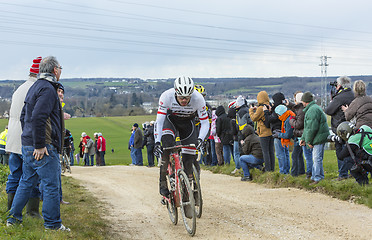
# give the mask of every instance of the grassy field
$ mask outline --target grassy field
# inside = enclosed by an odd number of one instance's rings
[[[131,128],[134,123],[138,123],[141,127],[141,123],[152,121],[150,120],[155,120],[156,116],[152,115],[148,115],[144,116],[137,116],[115,117],[89,118],[73,118],[65,121],[66,128],[70,130],[74,139],[75,153],[78,153],[78,146],[80,141],[81,133],[86,132],[92,139],[94,132],[101,132],[106,140],[107,148],[105,159],[107,165],[129,164],[131,163],[130,152],[128,149],[128,144],[131,132]],[[7,123],[7,119],[0,119],[0,132],[2,131]],[[144,164],[147,164],[147,160],[146,147],[143,151]],[[114,149],[114,153],[112,153],[111,149]],[[82,165],[82,161],[80,161],[80,165]]]

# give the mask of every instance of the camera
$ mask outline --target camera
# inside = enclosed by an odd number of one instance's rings
[[[337,87],[337,83],[338,85],[337,81],[333,81],[335,82],[330,82],[329,85],[333,87]]]

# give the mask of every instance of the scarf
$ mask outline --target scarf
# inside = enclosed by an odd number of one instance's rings
[[[281,131],[283,133],[287,132],[285,130],[285,122],[288,117],[293,116],[293,117],[296,116],[294,112],[290,110],[287,110],[287,111],[280,116],[279,115],[279,120],[283,121],[282,122]],[[293,145],[293,144],[290,139],[287,139],[281,138],[281,142],[283,147],[286,146]]]

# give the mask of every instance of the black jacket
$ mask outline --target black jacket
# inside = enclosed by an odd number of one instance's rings
[[[53,74],[49,79],[39,78],[30,88],[25,99],[25,104],[22,110],[21,119],[20,117],[23,132],[21,137],[23,146],[32,146],[36,149],[44,148],[48,144],[52,144],[61,153],[62,139],[63,136],[62,131],[63,119],[61,105],[56,90],[57,86],[57,82]]]
[[[227,115],[223,106],[219,106],[216,110],[216,114],[217,118],[216,123],[216,131],[217,135],[220,139],[222,144],[225,145],[231,144],[233,140],[232,134],[231,131],[231,120]]]
[[[149,125],[144,131],[145,143],[146,147],[148,145],[153,145],[155,144],[154,133],[154,126]]]
[[[274,103],[272,106],[271,111],[268,110],[264,111],[265,116],[265,120],[264,123],[267,128],[271,128],[272,131],[276,130],[280,130],[282,122],[279,120],[278,116],[275,112],[275,109],[278,105],[283,104],[283,101],[285,98],[284,94],[280,92],[273,94],[272,98],[274,102]]]
[[[344,112],[342,111],[341,106],[346,105],[350,105],[354,98],[354,95],[350,88],[345,88],[347,89],[340,89],[337,93],[324,111],[326,114],[331,116],[331,124],[332,130],[335,134],[337,132],[337,128],[339,124],[345,121],[346,121]]]

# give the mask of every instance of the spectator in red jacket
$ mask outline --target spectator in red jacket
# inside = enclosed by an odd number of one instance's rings
[[[97,148],[100,154],[101,162],[100,166],[105,166],[105,161],[104,157],[106,149],[106,141],[104,137],[103,138],[102,133],[98,133],[98,135]]]

